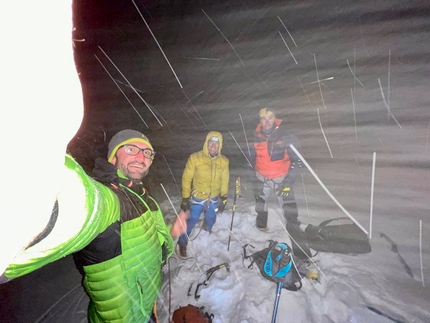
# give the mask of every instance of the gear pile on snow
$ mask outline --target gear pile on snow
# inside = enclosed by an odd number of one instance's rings
[[[309,224],[303,232],[295,225],[287,223],[286,228],[292,238],[292,247],[294,251],[294,255],[302,259],[306,259],[314,256],[310,249],[317,251],[324,252],[347,254],[361,254],[371,252],[371,247],[368,236],[354,223],[340,224],[339,222],[343,220],[350,220],[347,218],[334,218],[322,222],[320,225],[316,226]]]
[[[301,278],[297,270],[305,266],[300,260],[293,255],[292,250],[286,243],[279,243],[270,239],[268,247],[256,252],[251,255],[247,255],[246,250],[247,246],[254,248],[252,245],[246,245],[242,248],[244,252],[243,256],[244,260],[250,258],[251,262],[246,268],[252,268],[254,263],[257,265],[263,277],[276,283],[282,283],[282,288],[292,291],[297,291],[302,287]],[[304,269],[304,274],[301,276],[306,276],[306,269]]]

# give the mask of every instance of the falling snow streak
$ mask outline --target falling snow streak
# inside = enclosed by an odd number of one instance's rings
[[[298,65],[298,63],[295,58],[289,47],[286,42],[280,31],[279,30],[279,34],[288,50],[290,53],[296,65]]]
[[[206,124],[191,101],[188,97],[185,91],[182,89],[183,94],[184,94],[188,101],[191,105],[196,113],[199,117],[200,121],[202,122],[206,129],[208,129],[207,125]]]
[[[356,47],[354,43],[353,61],[353,68],[354,76],[356,75]],[[356,97],[356,77],[354,77],[353,80],[354,97]]]
[[[185,59],[189,59],[202,60],[217,61],[221,60],[219,59],[209,58],[193,57],[182,57]]]
[[[182,107],[181,105],[180,108],[181,110],[191,123],[194,127],[196,130],[197,128],[197,127],[190,118],[187,113]],[[194,114],[193,116],[195,117]]]
[[[348,67],[355,80],[363,87],[364,87],[363,83],[358,79],[355,73],[351,67],[349,62],[350,61],[346,60]],[[355,62],[354,64],[354,69],[355,67]]]
[[[244,125],[243,120],[241,114],[239,114],[239,115],[241,122],[245,138],[247,147],[248,149],[248,153],[251,158],[251,154],[249,145],[247,136]]]
[[[357,126],[356,119],[355,102],[354,93],[353,95],[353,90],[354,89],[350,88],[351,94],[352,103],[353,109],[354,123],[355,131],[355,135],[357,141],[358,139]]]
[[[145,126],[149,128],[149,127],[143,118],[137,110],[133,104],[126,95],[121,88],[117,83],[97,56],[97,55],[94,54],[95,57],[112,80],[118,88],[129,103],[142,121],[145,125]]]
[[[387,102],[389,111],[391,111],[390,107],[390,87],[391,69],[391,50],[389,50],[388,70],[387,89]],[[388,113],[388,122],[390,118],[390,113]]]
[[[131,86],[117,79],[115,79],[116,82],[130,88],[132,88]],[[135,88],[134,89],[138,92],[143,93],[150,94],[150,92],[142,90]]]
[[[384,103],[388,111],[388,112],[395,121],[400,128],[402,129],[402,127],[395,117],[392,113],[388,104],[385,98],[385,96],[382,87],[380,79],[378,77],[378,81],[381,93],[383,100]]]
[[[82,284],[80,283],[79,283],[69,291],[66,293],[60,298],[37,319],[36,323],[42,322],[46,320],[48,315],[52,312],[52,310],[56,308],[58,305],[60,303],[76,290],[82,288]],[[83,294],[83,296],[81,298],[85,296]]]
[[[288,30],[279,16],[277,16],[279,20],[287,32],[293,42],[295,46],[296,48],[297,46],[297,45],[291,34]]]
[[[298,76],[297,77],[297,78],[300,84],[302,89],[303,89],[303,93],[304,92],[308,102],[309,102],[309,103],[312,109],[313,107],[313,106],[305,89],[303,85]]]
[[[242,149],[238,143],[236,139],[232,133],[231,132],[230,130],[229,132],[230,134],[238,147],[247,161],[248,164],[252,169],[253,167],[251,163],[247,157],[246,156]]]
[[[324,79],[311,82],[308,84],[313,84],[321,82],[324,86],[323,82],[325,81],[332,80],[335,78],[333,77],[329,77]]]
[[[170,166],[164,154],[162,154],[163,157],[165,161],[166,165],[167,165],[173,180],[177,188],[179,196],[181,196],[181,192],[180,190],[177,182]]]
[[[302,183],[303,185],[303,189],[305,201],[308,217],[311,217],[309,210],[307,197],[305,185],[304,178],[303,174],[301,174]]]
[[[373,238],[372,237],[373,216],[374,194],[374,190],[375,176],[376,156],[376,152],[374,152],[373,155],[372,169],[371,186],[371,192],[370,211],[370,215],[369,234],[369,239]]]
[[[170,197],[167,192],[162,183],[160,183],[160,185],[162,188],[166,196],[170,203],[173,210],[176,215],[176,219],[179,219],[179,216],[174,206]],[[189,250],[190,250],[194,258],[194,252],[193,254],[192,247],[192,243],[188,235],[187,236],[187,237],[189,241],[190,242],[188,246],[191,247]],[[197,258],[195,262],[201,274],[203,274],[203,272],[200,267],[198,263]],[[179,223],[182,225],[183,230],[187,231],[186,230],[186,229],[182,224],[182,222]]]
[[[326,106],[324,100],[322,91],[321,87],[321,83],[319,77],[318,67],[317,64],[316,55],[314,52],[313,57],[314,55],[314,60],[316,71],[318,84],[321,97],[324,109],[325,110],[326,110]]]
[[[190,99],[189,100],[190,102],[195,98],[203,93],[204,93],[204,91],[200,91],[200,92],[196,94]]]
[[[142,101],[147,107],[154,117],[158,122],[161,125],[159,126],[163,126],[162,124],[149,105],[141,96],[132,85],[125,76],[111,59],[99,45],[98,47],[102,52],[105,56],[111,63],[124,79],[130,86],[131,88]]]
[[[193,114],[193,113],[189,111],[189,109],[185,106],[177,99],[170,93],[168,93],[170,97],[171,97],[178,103],[180,107],[183,112],[187,117],[196,129],[197,129],[197,127],[188,116],[187,113],[194,117],[197,121],[200,121],[198,117]],[[186,111],[183,110],[185,109]]]
[[[162,53],[170,68],[181,88],[183,88],[183,87],[180,81],[173,68],[164,52],[155,36],[144,18],[141,12],[134,1],[135,0],[132,0],[132,2],[136,8],[136,9],[141,17],[146,26],[154,39],[157,45]]]
[[[302,161],[303,163],[308,169],[317,181],[325,191],[339,207],[365,234],[368,234],[368,231],[356,220],[355,219],[338,201],[327,188],[314,171],[305,159],[296,148],[295,146],[291,144],[290,147]]]
[[[190,145],[189,141],[186,136],[181,127],[177,122],[176,124],[177,126],[180,131],[181,132],[189,147],[191,147],[191,143]],[[184,152],[181,146],[180,145],[176,145],[180,147],[183,152]],[[175,123],[172,119],[171,120]]]
[[[322,124],[319,111],[319,108],[317,108],[317,113],[320,127],[324,138],[330,154],[331,158],[333,158],[333,153],[332,155],[331,149],[325,134]]]
[[[420,219],[419,237],[419,243],[420,255],[420,259],[421,277],[423,287],[425,287],[425,284],[423,270],[423,264],[422,247],[422,219]]]
[[[234,48],[230,42],[222,32],[212,20],[206,13],[203,9],[201,9],[202,11],[209,20],[215,27],[220,33],[227,42],[234,52],[239,59],[242,65],[245,66],[244,62],[242,60],[235,49]]]
[[[159,111],[152,105],[148,103],[148,104],[154,113],[161,119],[162,119],[163,122],[167,124],[167,122],[163,117],[160,111]]]

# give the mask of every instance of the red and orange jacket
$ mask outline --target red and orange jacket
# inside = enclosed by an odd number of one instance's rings
[[[270,179],[286,176],[284,183],[292,186],[300,170],[301,162],[299,158],[290,147],[291,143],[296,149],[300,149],[299,141],[293,132],[287,130],[285,124],[281,119],[275,119],[275,129],[267,136],[263,133],[260,124],[256,127],[254,142],[250,145],[251,155],[251,162],[255,171],[259,173],[265,178]]]

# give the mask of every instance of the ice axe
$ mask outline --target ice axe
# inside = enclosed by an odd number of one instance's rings
[[[229,250],[231,240],[233,224],[236,207],[236,201],[237,197],[241,198],[241,188],[240,177],[237,177],[235,186],[234,199],[232,209],[232,215],[230,229],[229,233],[228,246],[228,252]]]

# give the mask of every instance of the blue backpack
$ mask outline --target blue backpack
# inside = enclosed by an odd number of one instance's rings
[[[302,262],[292,254],[292,249],[285,243],[279,243],[270,239],[268,247],[247,256],[247,246],[254,248],[254,246],[248,244],[243,247],[244,254],[243,255],[243,266],[249,269],[253,268],[253,264],[255,263],[259,269],[263,277],[278,284],[281,282],[283,288],[292,291],[297,291],[302,287],[301,276],[297,270],[304,267]],[[247,267],[244,263],[246,259],[250,259],[250,263]],[[304,276],[307,274],[304,271]]]

